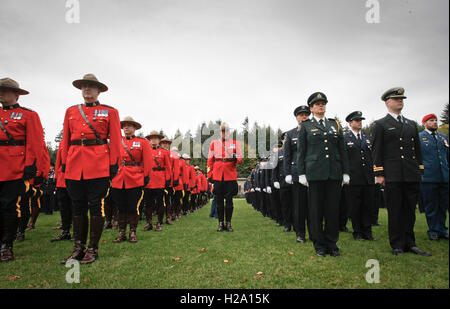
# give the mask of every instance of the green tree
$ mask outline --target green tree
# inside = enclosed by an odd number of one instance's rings
[[[444,109],[441,114],[441,120],[440,118],[441,122],[445,125],[446,123],[448,126],[449,122],[449,103],[447,102],[444,107]]]

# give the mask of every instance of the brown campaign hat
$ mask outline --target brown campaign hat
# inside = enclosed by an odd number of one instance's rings
[[[17,93],[21,95],[25,95],[29,94],[29,92],[25,90],[20,88],[19,83],[14,80],[10,78],[3,78],[1,79],[0,80],[0,89],[4,89],[12,91]]]
[[[130,124],[136,128],[136,130],[138,130],[142,127],[140,123],[136,122],[132,117],[128,116],[127,116],[120,122],[121,126],[122,129],[125,124]]]
[[[92,84],[96,86],[100,91],[100,92],[104,92],[108,90],[108,87],[104,84],[98,81],[94,74],[85,74],[82,79],[80,79],[73,81],[72,85],[79,89],[85,84]]]
[[[172,142],[173,141],[169,139],[165,136],[161,139],[160,143],[167,143],[171,144]]]
[[[150,134],[145,137],[146,139],[150,139],[153,136],[157,136],[159,139],[163,139],[164,137],[165,136],[159,133],[160,132],[153,130],[155,131],[151,131]]]

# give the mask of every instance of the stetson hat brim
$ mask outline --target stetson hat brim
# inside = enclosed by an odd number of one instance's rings
[[[164,137],[164,135],[154,132],[152,132],[144,138],[148,139],[152,137],[158,137],[159,139],[163,139]]]
[[[120,124],[122,129],[126,124],[129,124],[133,126],[138,130],[142,128],[141,124],[135,121],[125,120],[121,121]]]
[[[26,90],[20,88],[18,83],[15,81],[9,78],[4,78],[0,79],[0,89],[8,90],[16,93],[20,95],[26,95],[30,93]]]
[[[98,81],[96,77],[92,74],[87,74],[81,79],[79,79],[72,82],[73,86],[79,89],[81,89],[83,85],[89,84],[93,85],[99,89],[101,91],[99,92],[104,92],[108,90],[108,87],[104,84]]]

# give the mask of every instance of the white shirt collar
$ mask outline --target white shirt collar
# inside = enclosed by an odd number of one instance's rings
[[[432,131],[431,131],[427,129],[424,130],[429,133],[431,135],[432,135]],[[435,133],[437,136],[436,130]]]
[[[352,129],[349,130],[354,134],[354,135],[357,139],[358,137],[358,133],[360,134],[361,140],[362,138],[362,134],[361,130],[360,132],[356,132]]]
[[[398,120],[398,116],[401,116],[403,121],[404,119],[404,118],[402,114],[397,115],[397,114],[389,112],[387,113],[392,116],[397,122]]]
[[[317,117],[313,115],[313,118],[320,124],[319,120],[320,121],[322,119],[325,125],[325,120],[326,120],[325,116],[322,118],[317,118]]]

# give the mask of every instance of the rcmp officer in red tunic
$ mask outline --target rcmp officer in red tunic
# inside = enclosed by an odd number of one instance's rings
[[[185,161],[180,158],[177,147],[172,147],[171,151],[171,155],[174,160],[174,166],[178,165],[178,185],[174,186],[174,192],[173,205],[174,209],[173,213],[172,220],[178,221],[181,215],[182,199],[184,195],[183,185],[186,180],[185,169]],[[174,173],[176,169],[175,167]]]
[[[98,101],[99,94],[108,90],[106,85],[98,81],[94,74],[86,74],[82,79],[76,80],[72,83],[76,88],[80,89],[85,103],[69,107],[66,112],[64,122],[61,161],[68,192],[72,201],[74,213],[73,219],[74,249],[72,253],[63,263],[71,259],[81,260],[81,264],[93,263],[98,257],[98,245],[102,234],[104,221],[104,201],[109,193],[110,181],[118,172],[120,158],[121,142],[120,121],[118,111],[113,107],[102,104]],[[90,230],[90,239],[87,249],[86,245],[88,230]],[[88,209],[90,213],[90,222],[88,218]]]
[[[177,154],[173,154],[170,150],[170,146],[173,142],[165,136],[160,143],[161,147],[166,150],[169,156],[171,164],[171,182],[170,187],[165,190],[167,192],[165,196],[166,212],[166,224],[172,225],[171,219],[174,219],[174,214],[175,206],[176,202],[174,201],[175,197],[175,192],[174,188],[179,185],[179,176],[180,172],[178,156]]]
[[[153,166],[152,161],[149,141],[143,138],[136,137],[134,133],[141,128],[140,124],[130,117],[126,117],[120,122],[125,135],[122,139],[121,159],[119,165],[119,171],[112,181],[111,197],[114,203],[118,205],[118,218],[119,236],[113,241],[116,243],[126,241],[126,228],[129,221],[130,226],[129,241],[134,243],[137,242],[136,230],[139,218],[139,207],[144,195],[144,187],[149,183],[149,172]]]
[[[219,223],[218,231],[221,232],[225,230],[232,231],[231,222],[233,210],[233,197],[238,193],[237,174],[237,164],[241,164],[243,160],[242,156],[240,143],[230,137],[230,128],[226,123],[222,123],[221,128],[221,139],[213,140],[210,145],[207,164],[208,168],[208,179],[212,179],[214,183],[214,188],[213,193],[216,197]],[[224,216],[226,221],[226,226],[224,226]]]
[[[183,180],[184,184],[183,183],[184,189],[184,195],[182,205],[183,211],[183,215],[186,215],[190,213],[190,207],[191,193],[195,183],[195,171],[194,166],[190,166],[191,157],[187,154],[183,154],[182,157],[185,163],[184,166],[185,179]]]
[[[144,231],[152,230],[152,215],[155,210],[158,216],[158,220],[155,231],[162,231],[162,225],[164,217],[165,207],[163,199],[164,189],[169,188],[171,183],[171,166],[169,153],[159,145],[161,140],[164,136],[156,131],[152,131],[146,138],[150,140],[152,167],[150,173],[150,182],[146,185],[144,199],[145,197],[145,213],[147,221],[147,225],[144,227]]]
[[[60,210],[61,222],[61,234],[51,240],[51,242],[63,240],[71,240],[71,235],[70,231],[72,223],[72,203],[67,190],[65,182],[64,174],[62,171],[61,158],[62,146],[60,142],[57,154],[55,165],[56,191],[56,197],[58,205]]]
[[[415,243],[414,227],[415,221],[415,211],[419,196],[420,184],[424,168],[422,161],[422,155],[417,124],[413,121],[406,118],[401,114],[404,105],[403,101],[406,97],[402,87],[388,89],[381,97],[389,111],[385,117],[375,121],[372,129],[373,139],[373,147],[374,173],[376,177],[376,182],[385,187],[386,203],[388,214],[388,230],[390,243],[393,255],[401,255],[405,252],[410,252],[423,256],[430,256],[430,253],[420,250]]]
[[[0,100],[2,107],[0,110],[0,141],[0,239],[1,243],[0,252],[0,262],[10,261],[14,259],[13,248],[13,242],[17,232],[18,220],[21,216],[20,207],[21,196],[29,189],[29,180],[37,176],[37,171],[42,171],[44,163],[42,159],[42,144],[44,140],[43,129],[38,114],[30,109],[20,106],[18,100],[20,95],[27,95],[29,92],[20,88],[17,82],[9,78],[2,78],[0,81]]]

